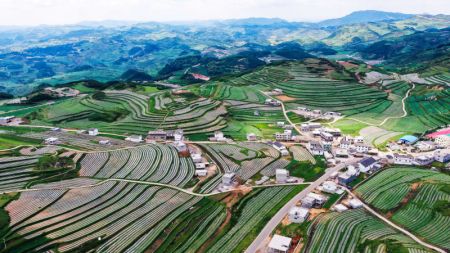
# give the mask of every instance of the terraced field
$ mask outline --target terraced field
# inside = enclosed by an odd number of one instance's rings
[[[30,252],[30,250],[41,250],[56,249],[60,252],[69,252],[74,250],[85,251],[95,248],[100,252],[142,252],[149,247],[163,230],[180,215],[200,202],[201,197],[195,197],[171,189],[120,182],[109,182],[94,187],[69,190],[46,190],[22,193],[19,199],[10,203],[6,208],[11,218],[10,227],[5,237],[8,247],[6,252]]]
[[[354,210],[349,210],[342,213],[333,212],[321,214],[315,218],[309,226],[307,232],[308,240],[302,252],[308,253],[349,252],[424,252],[431,252],[419,245],[409,238],[398,232],[363,210],[358,209]]]
[[[429,77],[428,77],[424,79],[430,83],[439,85],[443,85],[450,86],[450,74],[439,74],[441,75],[436,75]]]
[[[227,125],[222,116],[226,113],[225,108],[220,101],[214,101],[209,99],[201,98],[176,96],[169,93],[159,94],[150,97],[127,91],[107,91],[105,97],[99,100],[89,96],[68,101],[67,104],[56,107],[47,108],[39,113],[38,120],[34,121],[35,124],[54,124],[79,128],[96,127],[106,132],[117,133],[144,134],[149,130],[162,128],[167,130],[181,128],[188,134],[211,132],[224,128]],[[72,107],[71,104],[77,104]]]
[[[139,147],[108,152],[99,152],[87,154],[81,161],[80,176],[87,177],[92,177],[101,179],[118,178],[146,181],[157,182],[166,184],[170,184],[182,187],[193,177],[195,169],[193,162],[190,158],[179,157],[177,151],[173,146],[158,144],[151,144]]]
[[[232,172],[236,173],[239,178],[244,181],[252,177],[263,170],[267,174],[274,174],[276,168],[270,165],[280,158],[280,153],[271,146],[261,143],[239,143],[238,145],[220,144],[201,144],[201,146],[219,166],[224,173]],[[216,185],[220,184],[220,178],[217,179]]]
[[[59,180],[76,177],[77,169],[75,166],[72,170],[47,168],[47,170],[41,170],[37,169],[37,165],[38,161],[41,156],[37,155],[30,156],[21,156],[0,158],[0,193],[19,190],[19,189],[23,189],[33,184],[44,182]]]
[[[386,170],[380,173],[356,189],[356,193],[361,196],[364,201],[392,216],[393,221],[430,242],[443,248],[450,249],[450,219],[448,211],[448,206],[450,202],[450,195],[449,191],[450,183],[450,176],[440,173],[421,169],[396,167]]]

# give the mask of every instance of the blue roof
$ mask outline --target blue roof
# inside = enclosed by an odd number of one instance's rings
[[[418,139],[417,137],[410,135],[406,135],[402,137],[401,136],[400,140],[406,142],[413,143],[417,141]]]

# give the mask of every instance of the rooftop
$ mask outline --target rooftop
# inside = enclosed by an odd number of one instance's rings
[[[286,251],[289,249],[291,242],[292,239],[288,237],[286,237],[279,235],[274,235],[272,239],[269,244],[269,248],[281,251]]]

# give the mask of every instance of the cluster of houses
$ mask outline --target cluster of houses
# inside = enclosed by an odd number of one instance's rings
[[[224,132],[218,131],[217,130],[214,134],[214,136],[209,138],[210,141],[224,142],[228,142],[231,141],[231,140],[225,137],[223,133]]]
[[[450,149],[440,149],[438,150],[437,150],[432,153],[416,156],[409,154],[394,153],[393,155],[388,155],[387,157],[391,163],[395,164],[404,165],[415,165],[424,166],[429,165],[434,162],[437,161],[437,162],[446,163],[450,161]]]
[[[50,95],[50,96],[59,98],[66,97],[75,97],[79,95],[80,93],[80,91],[69,87],[56,88],[52,87],[46,87],[48,88],[44,88],[43,93],[46,94]]]
[[[330,120],[334,118],[342,116],[342,114],[338,112],[331,112],[333,111],[325,112],[323,113],[321,110],[317,109],[313,110],[303,107],[297,107],[297,110],[294,110],[294,113],[308,119],[319,119],[319,118],[323,119]]]
[[[190,155],[195,165],[195,175],[200,177],[204,177],[208,175],[208,172],[207,167],[209,164],[209,163],[205,161],[207,160],[203,158],[201,154],[193,151],[192,152],[191,150]]]

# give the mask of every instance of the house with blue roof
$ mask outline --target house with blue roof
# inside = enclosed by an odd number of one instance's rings
[[[402,144],[412,145],[413,144],[417,142],[418,140],[418,138],[412,135],[406,135],[402,137],[401,137],[398,142]]]

